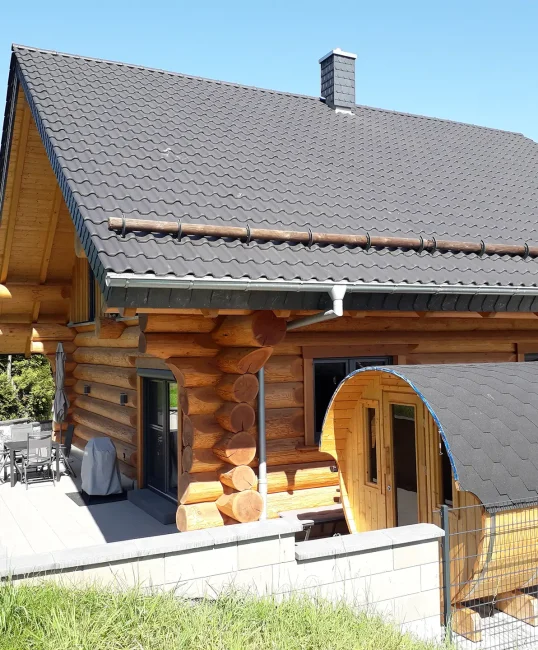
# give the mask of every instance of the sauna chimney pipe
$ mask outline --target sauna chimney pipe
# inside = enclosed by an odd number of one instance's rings
[[[341,285],[336,285],[329,291],[333,302],[333,308],[321,313],[292,321],[287,324],[287,330],[290,331],[302,327],[334,319],[343,316],[343,300],[347,289],[346,285],[339,284]]]

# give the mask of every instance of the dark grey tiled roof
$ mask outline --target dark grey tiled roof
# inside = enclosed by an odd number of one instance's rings
[[[501,364],[471,364],[380,367],[376,370],[396,373],[411,384],[426,400],[442,428],[461,488],[475,494],[485,505],[538,497],[538,363],[505,363]],[[373,369],[365,369],[357,372],[369,372]]]
[[[87,249],[86,230],[103,269],[111,272],[203,277],[336,281],[537,286],[537,261],[516,258],[371,250],[367,252],[344,248],[203,240],[176,241],[169,237],[127,235],[124,239],[106,229],[109,216],[179,220],[192,222],[353,232],[359,230],[382,235],[424,235],[476,240],[536,243],[535,226],[538,210],[538,145],[519,134],[359,106],[354,116],[338,114],[315,98],[247,87],[104,61],[15,47],[14,58],[52,156],[56,158],[65,182],[61,189],[71,194],[70,208],[86,226],[77,225]]]

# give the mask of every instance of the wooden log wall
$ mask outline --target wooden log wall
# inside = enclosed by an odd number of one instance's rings
[[[108,436],[115,445],[122,473],[134,479],[138,463],[137,440],[137,406],[138,402],[136,364],[140,331],[135,321],[128,324],[103,317],[96,320],[95,326],[87,325],[74,329],[73,350],[71,354],[73,365],[70,369],[69,380],[72,385],[70,420],[75,426],[74,444],[82,449],[91,438]],[[121,393],[128,397],[125,405],[120,404]],[[89,386],[90,393],[85,395],[85,386]]]
[[[138,405],[136,366],[143,362],[170,369],[176,378],[182,418],[182,473],[179,478],[177,526],[181,531],[258,519],[262,502],[257,491],[257,419],[258,369],[265,367],[268,483],[268,516],[275,517],[283,510],[330,505],[338,501],[338,474],[331,471],[332,459],[310,443],[313,420],[312,362],[314,358],[392,355],[395,363],[420,363],[500,361],[515,361],[519,352],[538,340],[538,319],[532,315],[519,319],[451,316],[393,313],[356,315],[286,333],[285,320],[297,316],[260,312],[238,315],[178,313],[170,314],[140,314],[139,327],[102,318],[93,330],[87,326],[63,339],[67,357],[67,383],[73,405],[69,417],[75,424],[76,442],[81,445],[96,435],[110,435],[116,445],[122,470],[134,476],[139,459],[136,430]],[[52,359],[60,332],[53,332],[32,341],[32,351],[46,353]],[[119,394],[127,394],[127,405],[120,406]],[[84,395],[84,385],[90,384],[90,395]]]

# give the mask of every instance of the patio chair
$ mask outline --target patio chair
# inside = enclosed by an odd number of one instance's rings
[[[43,470],[48,469],[49,475],[55,486],[55,481],[54,474],[52,470],[53,455],[52,450],[52,432],[28,432],[27,447],[22,456],[21,471],[27,490],[29,485],[28,478],[28,470]]]
[[[0,440],[0,482],[3,482],[7,480],[7,466],[9,459],[9,452],[5,446],[2,440]]]

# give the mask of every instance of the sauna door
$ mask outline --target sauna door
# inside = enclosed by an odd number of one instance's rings
[[[361,477],[347,488],[350,505],[357,504],[355,527],[357,532],[382,529],[392,526],[393,517],[392,502],[390,495],[392,477],[390,451],[382,416],[381,403],[375,399],[359,399],[355,413],[356,424],[353,428],[354,434],[349,439],[349,461],[349,477]]]
[[[421,522],[422,490],[425,477],[420,475],[426,470],[419,462],[419,451],[423,446],[423,436],[418,435],[423,429],[423,404],[416,396],[403,393],[394,393],[384,392],[383,397],[383,416],[386,439],[391,459],[389,477],[390,482],[387,489],[390,502],[389,509],[392,515],[392,526],[401,526],[415,524]]]

